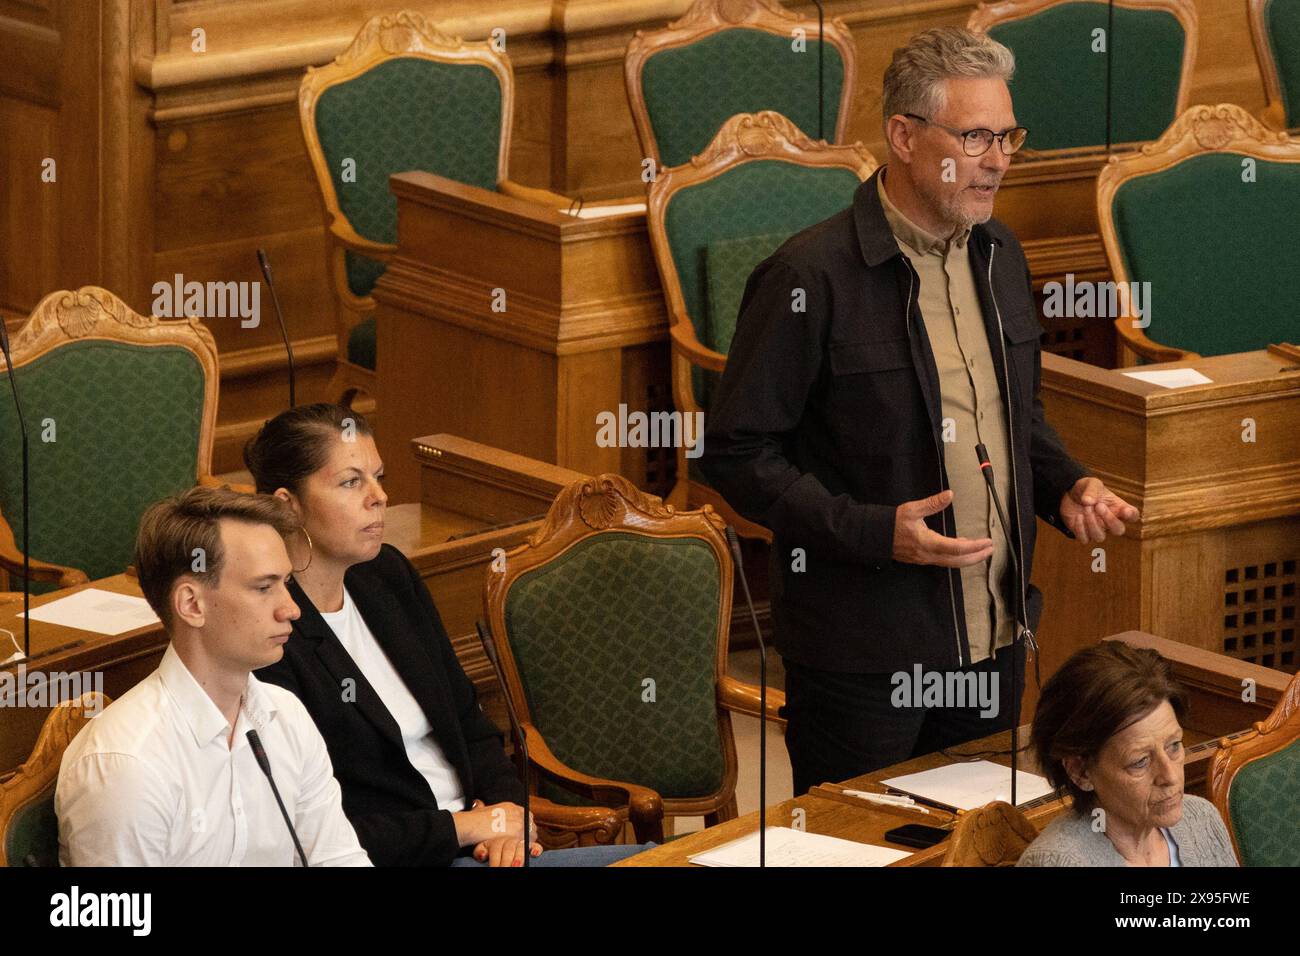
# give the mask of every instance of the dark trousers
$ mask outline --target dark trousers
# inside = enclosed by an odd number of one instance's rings
[[[823,671],[785,660],[787,728],[785,738],[791,762],[796,797],[819,783],[843,781],[908,759],[958,745],[1010,728],[1017,717],[1024,687],[1024,645],[1015,654],[1019,694],[1011,707],[1012,649],[1000,648],[997,657],[955,671],[959,674],[986,674],[985,683],[997,674],[997,713],[984,717],[981,705],[968,694],[964,706],[955,706],[956,696],[945,697],[937,706],[914,706],[915,698],[899,690],[917,683],[912,667],[899,671],[909,676],[906,684],[891,674],[860,674]]]

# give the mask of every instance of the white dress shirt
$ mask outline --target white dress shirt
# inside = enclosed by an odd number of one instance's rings
[[[428,784],[440,809],[454,812],[466,809],[466,802],[458,774],[432,735],[432,727],[425,713],[373,635],[346,589],[340,611],[320,614],[399,726],[408,760]]]
[[[60,862],[66,866],[291,866],[299,863],[289,831],[245,735],[255,728],[267,754],[277,786],[311,866],[365,866],[371,864],[341,806],[341,795],[323,739],[301,702],[287,690],[249,678],[230,744],[230,724],[169,644],[158,669],[109,706],[74,738],[60,765],[55,802],[59,824]]]

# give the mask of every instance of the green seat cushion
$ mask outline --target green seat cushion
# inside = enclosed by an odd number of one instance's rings
[[[708,336],[704,344],[724,355],[728,353],[735,330],[739,309],[748,278],[758,264],[770,256],[789,237],[785,231],[711,242],[705,248],[705,271],[708,294],[707,326]]]
[[[59,863],[58,850],[58,824],[54,809],[54,783],[34,800],[19,808],[14,814],[4,835],[6,856],[12,866],[58,867]]]
[[[559,759],[583,773],[646,785],[668,798],[706,796],[720,789],[725,767],[716,700],[716,648],[721,571],[712,549],[695,538],[655,538],[622,532],[606,532],[583,540],[543,567],[522,574],[509,589],[505,611],[510,646],[520,672],[533,721]],[[545,795],[569,803],[581,802],[554,788],[544,788]]]
[[[377,346],[376,341],[376,321],[373,317],[359,323],[351,329],[348,337],[347,348],[348,361],[373,371],[376,367]]]
[[[497,188],[503,93],[498,78],[488,67],[478,64],[441,63],[419,57],[397,57],[380,63],[355,78],[328,88],[319,97],[315,113],[316,130],[341,210],[358,233],[373,242],[392,243],[396,240],[396,202],[389,189],[389,177],[396,173],[415,170],[426,171],[486,189]],[[348,282],[355,295],[367,295],[384,267],[356,256],[348,258]]]
[[[30,441],[31,557],[82,569],[92,580],[120,573],[131,563],[139,517],[151,503],[195,485],[204,393],[203,369],[196,356],[181,347],[145,346],[90,339],[65,345],[16,370]],[[18,423],[12,402],[0,401],[0,445],[8,450],[0,458],[0,508],[22,545],[21,464]]]
[[[1263,12],[1268,44],[1278,71],[1287,128],[1300,127],[1300,4],[1290,0],[1269,0]]]
[[[1300,866],[1300,742],[1294,742],[1284,749],[1246,764],[1234,776],[1229,794],[1230,817],[1244,866]]]
[[[781,160],[756,160],[732,167],[711,179],[680,189],[671,196],[664,217],[664,229],[678,276],[686,310],[701,343],[722,342],[729,347],[743,290],[753,268],[749,260],[766,244],[776,248],[784,239],[851,206],[854,192],[861,183],[855,171],[841,167],[811,167]],[[704,372],[695,368],[693,384],[697,401],[707,410],[709,389]],[[709,248],[731,240],[741,240],[736,247],[719,248],[717,268],[709,269]],[[739,294],[723,292],[715,310],[708,307],[714,290],[739,289]],[[724,273],[723,256],[729,260],[731,273]]]
[[[1155,140],[1175,119],[1185,40],[1184,30],[1172,12],[1115,6],[1113,26],[1105,52],[1094,52],[1093,30],[1107,28],[1107,3],[1090,1],[1059,4],[1032,16],[990,27],[988,34],[1011,49],[1016,59],[1016,72],[1010,85],[1017,121],[1031,131],[1025,146],[1036,150],[1104,145],[1106,141],[1106,98],[1108,53],[1111,77],[1111,143]]]
[[[811,40],[803,51],[794,51],[792,37],[748,28],[727,29],[684,46],[658,51],[644,63],[641,76],[642,92],[663,167],[683,165],[708,145],[728,118],[736,114],[772,110],[783,114],[814,139],[818,133],[818,42]],[[823,53],[824,91],[823,135],[828,142],[834,140],[844,76],[843,61],[834,45],[826,42]]]
[[[1300,324],[1292,290],[1293,277],[1300,275],[1300,246],[1294,239],[1295,224],[1300,220],[1300,164],[1256,161],[1254,182],[1243,182],[1243,157],[1233,153],[1211,153],[1192,157],[1167,170],[1131,179],[1118,189],[1112,201],[1112,213],[1124,264],[1130,281],[1150,281],[1151,325],[1144,331],[1153,341],[1210,356],[1265,348],[1269,343],[1295,341]]]

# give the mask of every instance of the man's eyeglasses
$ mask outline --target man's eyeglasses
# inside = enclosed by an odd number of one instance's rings
[[[966,155],[974,157],[981,156],[989,150],[995,139],[999,141],[1003,155],[1012,155],[1023,146],[1028,132],[1027,128],[1019,126],[1000,132],[995,132],[985,128],[979,128],[962,131],[912,113],[904,113],[906,117],[938,127],[960,138]]]

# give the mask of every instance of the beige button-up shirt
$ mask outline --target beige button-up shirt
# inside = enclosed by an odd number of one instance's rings
[[[1004,588],[1009,562],[1007,541],[979,466],[974,446],[982,442],[987,449],[999,494],[1007,508],[1012,508],[1006,414],[967,250],[969,227],[946,241],[925,231],[905,217],[887,198],[884,173],[877,182],[884,214],[900,247],[919,275],[919,306],[938,370],[942,403],[944,451],[958,537],[992,539],[994,548],[990,560],[960,569],[960,576],[972,665],[997,654],[990,649],[1010,646],[1014,625],[1013,609],[1007,606]]]

